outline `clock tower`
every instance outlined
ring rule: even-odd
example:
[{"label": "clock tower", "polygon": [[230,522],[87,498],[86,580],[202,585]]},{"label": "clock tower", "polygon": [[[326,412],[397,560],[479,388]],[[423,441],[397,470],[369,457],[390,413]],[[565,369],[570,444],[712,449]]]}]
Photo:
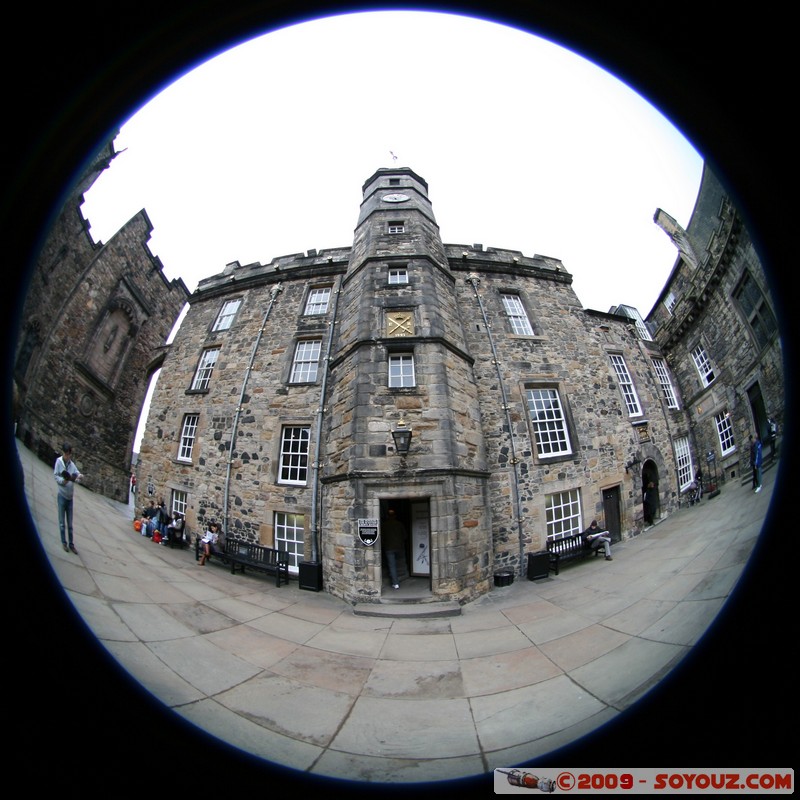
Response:
[{"label": "clock tower", "polygon": [[[344,571],[342,582],[366,596],[380,595],[386,583],[380,557],[381,537],[375,547],[364,547],[353,530],[355,520],[379,518],[389,503],[403,505],[408,526],[414,529],[407,557],[410,563],[417,551],[426,553],[431,594],[457,598],[462,588],[480,581],[477,564],[488,561],[476,552],[482,547],[490,551],[489,519],[484,518],[487,474],[477,390],[456,293],[456,279],[449,266],[424,179],[408,168],[379,169],[365,184],[348,267],[341,284],[336,343],[331,360],[327,447],[323,476],[328,520],[338,519],[323,551],[329,580],[337,581],[337,570]],[[454,545],[463,539],[464,512],[468,511],[471,541],[485,527],[484,544],[466,549]],[[412,436],[406,453],[397,432]]]}]

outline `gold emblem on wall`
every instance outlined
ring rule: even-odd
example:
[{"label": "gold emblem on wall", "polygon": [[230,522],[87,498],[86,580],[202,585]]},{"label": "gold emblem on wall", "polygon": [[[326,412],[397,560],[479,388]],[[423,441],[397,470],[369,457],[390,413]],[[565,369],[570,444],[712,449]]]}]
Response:
[{"label": "gold emblem on wall", "polygon": [[387,315],[387,336],[394,337],[414,335],[414,321],[412,312],[393,312]]}]

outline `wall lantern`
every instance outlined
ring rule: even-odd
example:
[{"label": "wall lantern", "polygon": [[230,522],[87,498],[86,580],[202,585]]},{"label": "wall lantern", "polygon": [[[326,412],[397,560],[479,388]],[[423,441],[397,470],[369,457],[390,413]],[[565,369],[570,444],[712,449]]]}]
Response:
[{"label": "wall lantern", "polygon": [[396,452],[401,455],[405,455],[408,453],[412,436],[412,430],[406,426],[406,424],[402,419],[397,424],[397,426],[391,433],[395,444]]},{"label": "wall lantern", "polygon": [[631,469],[641,463],[641,459],[637,455],[633,455],[630,461],[625,465],[625,470],[627,474]]}]

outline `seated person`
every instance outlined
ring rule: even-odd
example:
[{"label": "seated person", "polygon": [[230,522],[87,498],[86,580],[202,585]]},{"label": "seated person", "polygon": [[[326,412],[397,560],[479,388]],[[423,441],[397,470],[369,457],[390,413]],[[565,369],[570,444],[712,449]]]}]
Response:
[{"label": "seated person", "polygon": [[155,503],[152,499],[149,506],[143,509],[141,519],[142,525],[141,534],[151,538],[156,525],[156,516],[159,510],[155,505]]},{"label": "seated person", "polygon": [[180,513],[176,512],[173,515],[172,521],[166,526],[166,535],[167,539],[170,543],[177,542],[182,540],[184,526],[185,522],[183,517]]},{"label": "seated person", "polygon": [[583,539],[585,544],[595,551],[602,547],[605,549],[605,560],[612,560],[610,543],[612,542],[608,531],[599,529],[597,521],[593,520],[588,528],[582,534]]},{"label": "seated person", "polygon": [[208,529],[201,540],[201,547],[203,551],[199,562],[200,566],[204,566],[208,558],[214,553],[221,553],[224,545],[224,537],[220,533],[218,524],[210,521]]}]

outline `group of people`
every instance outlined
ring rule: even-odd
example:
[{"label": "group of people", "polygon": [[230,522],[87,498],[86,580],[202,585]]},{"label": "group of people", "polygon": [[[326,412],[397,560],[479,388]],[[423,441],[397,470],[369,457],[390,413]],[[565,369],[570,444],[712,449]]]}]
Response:
[{"label": "group of people", "polygon": [[140,519],[141,527],[141,534],[157,542],[165,544],[182,539],[185,521],[183,515],[178,512],[169,513],[163,498],[159,498],[158,506],[151,498],[149,505],[143,509]]}]

